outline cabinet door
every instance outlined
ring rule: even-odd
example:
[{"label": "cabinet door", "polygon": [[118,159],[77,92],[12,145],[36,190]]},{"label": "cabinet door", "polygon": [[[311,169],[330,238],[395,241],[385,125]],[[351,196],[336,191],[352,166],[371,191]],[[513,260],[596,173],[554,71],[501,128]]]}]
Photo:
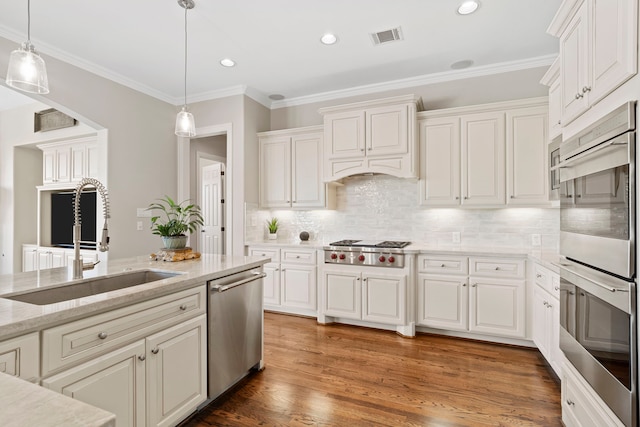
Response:
[{"label": "cabinet door", "polygon": [[420,204],[430,206],[455,206],[460,204],[460,121],[458,117],[431,118],[420,122],[419,127],[420,138],[421,174],[421,187]]},{"label": "cabinet door", "polygon": [[70,179],[73,181],[80,181],[86,176],[86,167],[85,163],[86,157],[86,146],[82,144],[72,146],[71,151],[71,160],[70,165],[71,169],[70,174]]},{"label": "cabinet door", "polygon": [[386,156],[398,154],[404,154],[409,151],[408,138],[408,107],[405,105],[397,105],[366,109],[365,115],[366,134],[366,156]]},{"label": "cabinet door", "polygon": [[290,137],[275,137],[266,139],[260,141],[260,205],[264,207],[291,207],[291,160]]},{"label": "cabinet door", "polygon": [[532,337],[534,342],[544,357],[550,362],[551,356],[551,314],[549,308],[549,303],[550,297],[546,291],[542,290],[539,286],[535,286],[533,297],[533,314]]},{"label": "cabinet door", "polygon": [[100,150],[97,144],[87,144],[85,149],[84,168],[84,176],[86,177],[101,178],[99,164],[99,156]]},{"label": "cabinet door", "polygon": [[324,305],[323,310],[325,315],[345,318],[360,319],[362,314],[361,308],[362,304],[361,277],[359,273],[351,273],[340,271],[329,271],[325,270],[323,274],[324,279],[323,294]]},{"label": "cabinet door", "polygon": [[57,179],[57,174],[56,169],[57,165],[56,156],[56,149],[49,149],[47,150],[43,150],[43,183],[55,183]]},{"label": "cabinet door", "polygon": [[205,401],[207,397],[207,358],[206,316],[204,314],[146,338],[148,426],[173,426],[197,408],[199,404]]},{"label": "cabinet door", "polygon": [[591,54],[589,66],[591,70],[591,81],[587,88],[589,103],[593,104],[604,97],[637,72],[637,28],[638,4],[637,0],[592,0],[591,23]]},{"label": "cabinet door", "polygon": [[466,115],[461,117],[462,165],[462,193],[463,197],[462,204],[471,206],[484,205],[503,205],[505,201],[505,142],[504,113],[496,112]]},{"label": "cabinet door", "polygon": [[562,108],[560,78],[559,77],[550,85],[548,94],[549,100],[549,109],[548,113],[549,121],[549,139],[553,139],[562,133]]},{"label": "cabinet door", "polygon": [[510,281],[495,279],[482,279],[470,277],[471,284],[469,297],[470,311],[469,328],[470,332],[484,333],[493,335],[520,338],[524,338],[526,330],[525,325],[525,281]]},{"label": "cabinet door", "polygon": [[23,248],[22,271],[24,272],[37,270],[38,266],[38,256],[37,247],[33,246],[24,246]]},{"label": "cabinet door", "polygon": [[55,169],[57,176],[56,182],[71,182],[71,147],[61,147],[56,150],[56,167]]},{"label": "cabinet door", "polygon": [[316,310],[316,266],[305,266],[286,264],[282,264],[281,269],[281,273],[282,305],[286,307],[299,308],[312,310]]},{"label": "cabinet door", "polygon": [[39,249],[37,252],[37,265],[39,270],[52,268],[52,262],[51,251],[44,249]]},{"label": "cabinet door", "polygon": [[507,111],[506,115],[507,137],[507,205],[548,205],[548,179],[547,146],[548,139],[547,132],[547,107],[538,107]]},{"label": "cabinet door", "polygon": [[145,342],[141,340],[42,381],[42,385],[45,387],[115,414],[118,427],[138,427],[145,426]]},{"label": "cabinet door", "polygon": [[362,279],[362,319],[375,322],[396,325],[406,325],[406,276],[384,275],[379,275],[365,274]]},{"label": "cabinet door", "polygon": [[267,275],[263,280],[263,292],[265,305],[278,306],[281,304],[280,295],[280,273],[279,264],[270,263],[263,266],[263,272]]},{"label": "cabinet door", "polygon": [[325,185],[322,180],[323,150],[323,137],[322,133],[313,133],[315,134],[293,136],[291,140],[291,154],[292,162],[291,169],[292,207],[325,207]]},{"label": "cabinet door", "polygon": [[325,153],[327,157],[331,159],[342,158],[356,158],[365,156],[365,114],[364,110],[359,110],[339,113],[327,114],[324,117],[325,131]]},{"label": "cabinet door", "polygon": [[0,342],[0,373],[2,373],[20,378],[29,381],[35,381],[39,377],[40,355],[39,336],[37,332],[23,336]]},{"label": "cabinet door", "polygon": [[450,330],[468,331],[468,297],[467,278],[463,276],[433,276],[420,274],[418,278],[418,323],[425,326]]},{"label": "cabinet door", "polygon": [[561,77],[562,121],[565,126],[588,108],[588,100],[582,90],[588,83],[589,79],[588,56],[588,5],[585,1],[577,12],[560,38]]},{"label": "cabinet door", "polygon": [[63,267],[67,265],[67,256],[65,251],[63,250],[52,250],[50,251],[51,257],[51,268]]}]

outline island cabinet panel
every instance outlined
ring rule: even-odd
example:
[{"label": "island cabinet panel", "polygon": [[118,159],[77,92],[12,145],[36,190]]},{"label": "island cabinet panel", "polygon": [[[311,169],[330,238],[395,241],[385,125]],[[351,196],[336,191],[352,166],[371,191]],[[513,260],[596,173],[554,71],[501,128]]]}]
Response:
[{"label": "island cabinet panel", "polygon": [[115,413],[118,427],[146,426],[145,393],[145,363],[146,353],[144,340],[140,340],[68,370],[62,373],[43,380],[42,385],[47,388],[105,410]]},{"label": "island cabinet panel", "polygon": [[38,333],[32,333],[27,335],[0,342],[0,373],[2,373],[20,378],[29,381],[36,381],[39,376],[40,356],[40,343]]}]

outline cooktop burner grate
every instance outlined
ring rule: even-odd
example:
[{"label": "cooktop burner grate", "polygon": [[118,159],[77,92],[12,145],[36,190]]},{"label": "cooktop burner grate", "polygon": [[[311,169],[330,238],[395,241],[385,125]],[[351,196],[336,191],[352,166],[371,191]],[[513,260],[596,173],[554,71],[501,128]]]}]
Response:
[{"label": "cooktop burner grate", "polygon": [[346,239],[344,240],[337,241],[329,244],[331,245],[329,246],[353,246],[355,243],[360,242],[362,241],[360,240],[350,240]]},{"label": "cooktop burner grate", "polygon": [[411,243],[407,241],[384,241],[377,244],[376,243],[376,247],[385,248],[403,248],[409,245]]},{"label": "cooktop burner grate", "polygon": [[386,248],[398,248],[396,249],[404,248],[412,242],[402,241],[374,241],[352,240],[345,239],[328,244],[331,246],[358,247]]}]

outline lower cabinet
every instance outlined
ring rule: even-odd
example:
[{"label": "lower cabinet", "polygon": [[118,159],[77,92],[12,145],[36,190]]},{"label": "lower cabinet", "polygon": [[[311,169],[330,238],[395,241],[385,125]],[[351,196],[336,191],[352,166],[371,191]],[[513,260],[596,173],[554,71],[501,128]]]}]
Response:
[{"label": "lower cabinet", "polygon": [[323,277],[323,298],[324,304],[322,308],[323,315],[328,316],[360,320],[393,325],[406,325],[406,307],[407,279],[406,275],[378,274],[370,272],[348,271],[337,269],[324,268]]},{"label": "lower cabinet", "polygon": [[175,426],[207,399],[207,337],[206,286],[196,287],[49,328],[42,331],[42,386],[116,414],[118,426]]},{"label": "lower cabinet", "polygon": [[518,338],[526,338],[526,283],[524,279],[525,259],[482,258],[437,254],[435,255],[419,255],[418,260],[418,288],[417,325],[446,330],[467,332],[501,337]]},{"label": "lower cabinet", "polygon": [[0,372],[9,375],[33,382],[37,380],[39,376],[40,356],[40,345],[38,333],[34,332],[27,335],[0,342]]},{"label": "lower cabinet", "polygon": [[562,368],[562,421],[566,427],[623,427],[624,425],[593,390],[587,382],[575,369],[569,362],[565,362]]},{"label": "lower cabinet", "polygon": [[263,281],[264,285],[264,308],[267,310],[287,313],[313,316],[317,316],[317,279],[316,250],[312,248],[297,248],[270,246],[252,246],[248,248],[248,254],[252,256],[270,257],[272,262],[264,265],[263,270],[266,275]]},{"label": "lower cabinet", "polygon": [[559,275],[538,264],[534,264],[533,269],[534,280],[533,301],[532,307],[533,311],[532,338],[541,353],[551,366],[558,376],[561,376],[562,362],[564,358],[560,349],[559,343],[560,323],[560,302],[559,297],[560,291],[559,284],[560,280]]}]

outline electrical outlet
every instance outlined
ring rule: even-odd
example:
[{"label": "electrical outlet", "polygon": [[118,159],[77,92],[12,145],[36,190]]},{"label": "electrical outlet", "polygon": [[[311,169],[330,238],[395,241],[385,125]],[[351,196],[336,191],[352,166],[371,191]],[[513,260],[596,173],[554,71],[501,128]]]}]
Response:
[{"label": "electrical outlet", "polygon": [[531,242],[532,246],[541,246],[541,235],[539,234],[532,234],[531,237]]},{"label": "electrical outlet", "polygon": [[455,243],[460,243],[461,238],[460,233],[461,232],[452,232],[452,242]]},{"label": "electrical outlet", "polygon": [[142,231],[143,229],[143,222],[141,221],[137,221],[137,225],[136,227],[137,231]]}]

